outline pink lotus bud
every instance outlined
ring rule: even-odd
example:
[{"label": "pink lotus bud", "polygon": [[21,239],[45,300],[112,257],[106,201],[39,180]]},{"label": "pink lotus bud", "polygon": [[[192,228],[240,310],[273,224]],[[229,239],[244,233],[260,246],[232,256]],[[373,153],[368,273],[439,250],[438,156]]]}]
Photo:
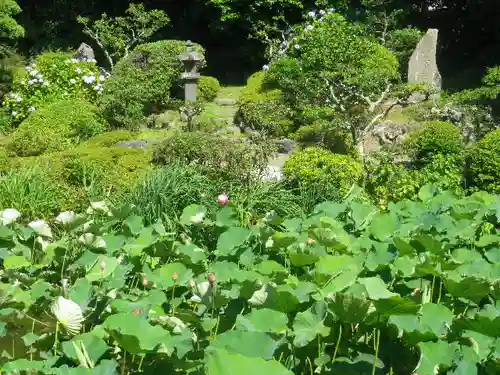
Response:
[{"label": "pink lotus bud", "polygon": [[141,314],[141,310],[138,308],[137,308],[133,310],[132,313],[132,314],[136,315],[140,315]]},{"label": "pink lotus bud", "polygon": [[218,201],[220,205],[225,206],[228,204],[229,200],[229,198],[227,194],[223,193],[218,196]]},{"label": "pink lotus bud", "polygon": [[174,272],[172,276],[173,281],[177,281],[179,278],[179,276],[177,272]]},{"label": "pink lotus bud", "polygon": [[208,277],[208,279],[210,283],[214,283],[216,280],[215,274],[214,273],[210,273]]},{"label": "pink lotus bud", "polygon": [[310,245],[311,245],[315,242],[314,241],[312,238],[308,238],[307,240],[307,244]]},{"label": "pink lotus bud", "polygon": [[142,281],[143,286],[147,287],[149,283],[148,279],[145,277],[144,277]]}]

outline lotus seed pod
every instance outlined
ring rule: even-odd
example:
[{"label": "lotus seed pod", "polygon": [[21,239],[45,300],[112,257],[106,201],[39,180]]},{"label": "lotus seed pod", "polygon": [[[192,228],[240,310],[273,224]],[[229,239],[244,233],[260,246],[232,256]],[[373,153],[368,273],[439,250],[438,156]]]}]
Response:
[{"label": "lotus seed pod", "polygon": [[215,274],[214,273],[210,273],[208,277],[209,282],[214,283],[216,280]]}]

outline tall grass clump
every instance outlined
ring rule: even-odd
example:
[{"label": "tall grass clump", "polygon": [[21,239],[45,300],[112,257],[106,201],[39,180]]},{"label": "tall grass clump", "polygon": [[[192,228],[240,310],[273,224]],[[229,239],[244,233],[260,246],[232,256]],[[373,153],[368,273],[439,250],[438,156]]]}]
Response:
[{"label": "tall grass clump", "polygon": [[43,170],[38,167],[32,167],[28,168],[21,168],[13,170],[9,170],[0,176],[0,209],[10,208],[14,208],[20,211],[24,218],[44,218],[56,214],[59,209],[65,200],[64,193],[51,180]]},{"label": "tall grass clump", "polygon": [[219,193],[216,184],[207,177],[190,167],[180,164],[176,164],[168,166],[154,169],[136,183],[128,197],[126,197],[124,203],[135,205],[139,214],[144,217],[147,222],[152,223],[161,220],[172,229],[173,229],[184,208],[191,204],[202,204],[215,209],[217,202],[216,198]]}]

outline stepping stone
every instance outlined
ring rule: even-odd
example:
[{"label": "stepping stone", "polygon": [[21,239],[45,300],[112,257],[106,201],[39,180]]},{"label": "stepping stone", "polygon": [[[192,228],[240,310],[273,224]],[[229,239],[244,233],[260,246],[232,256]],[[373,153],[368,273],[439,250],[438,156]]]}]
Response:
[{"label": "stepping stone", "polygon": [[213,112],[214,114],[222,116],[234,116],[235,112],[236,114],[236,109],[234,108],[221,108],[217,109],[214,109]]},{"label": "stepping stone", "polygon": [[228,98],[216,98],[215,101],[216,104],[222,106],[232,106],[236,105],[236,100]]}]

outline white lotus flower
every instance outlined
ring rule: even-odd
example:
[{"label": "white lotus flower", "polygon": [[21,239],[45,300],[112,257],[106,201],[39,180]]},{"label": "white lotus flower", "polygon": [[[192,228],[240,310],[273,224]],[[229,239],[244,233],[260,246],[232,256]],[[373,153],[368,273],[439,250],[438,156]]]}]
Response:
[{"label": "white lotus flower", "polygon": [[38,221],[33,221],[28,224],[28,226],[32,228],[36,233],[42,236],[52,238],[52,234],[51,229],[47,223],[43,220],[36,220]]},{"label": "white lotus flower", "polygon": [[172,329],[174,334],[180,334],[182,333],[182,329],[186,328],[186,326],[183,321],[176,317],[167,316],[163,316],[162,318],[161,316],[161,321]]},{"label": "white lotus flower", "polygon": [[259,290],[255,291],[252,296],[248,301],[249,304],[253,306],[259,306],[263,305],[266,301],[268,297],[267,286],[267,284],[262,286]]},{"label": "white lotus flower", "polygon": [[3,225],[7,225],[11,223],[16,221],[21,215],[21,213],[17,210],[13,208],[9,208],[2,211],[1,210],[0,216],[0,220],[2,224]]},{"label": "white lotus flower", "polygon": [[104,248],[106,247],[106,243],[102,237],[96,236],[94,234],[90,233],[85,233],[79,237],[79,241],[84,245],[96,248]]},{"label": "white lotus flower", "polygon": [[109,213],[109,209],[104,201],[99,201],[101,202],[92,202],[90,206],[87,210],[88,215],[89,214],[93,214],[91,213],[96,212]]},{"label": "white lotus flower", "polygon": [[201,303],[203,299],[207,298],[211,295],[212,287],[211,283],[208,281],[206,281],[196,285],[196,292],[194,292],[194,294],[190,299],[192,302]]},{"label": "white lotus flower", "polygon": [[79,305],[72,301],[61,296],[57,298],[57,299],[52,306],[51,311],[56,317],[60,324],[71,334],[75,335],[79,333],[82,327],[82,324],[84,320],[82,310]]},{"label": "white lotus flower", "polygon": [[75,212],[71,211],[64,211],[66,212],[62,212],[57,216],[56,221],[56,222],[61,224],[66,225],[70,223],[74,220],[76,216]]},{"label": "white lotus flower", "polygon": [[47,247],[51,244],[50,242],[46,241],[41,237],[37,237],[36,241],[41,245],[43,251],[45,251]]}]

